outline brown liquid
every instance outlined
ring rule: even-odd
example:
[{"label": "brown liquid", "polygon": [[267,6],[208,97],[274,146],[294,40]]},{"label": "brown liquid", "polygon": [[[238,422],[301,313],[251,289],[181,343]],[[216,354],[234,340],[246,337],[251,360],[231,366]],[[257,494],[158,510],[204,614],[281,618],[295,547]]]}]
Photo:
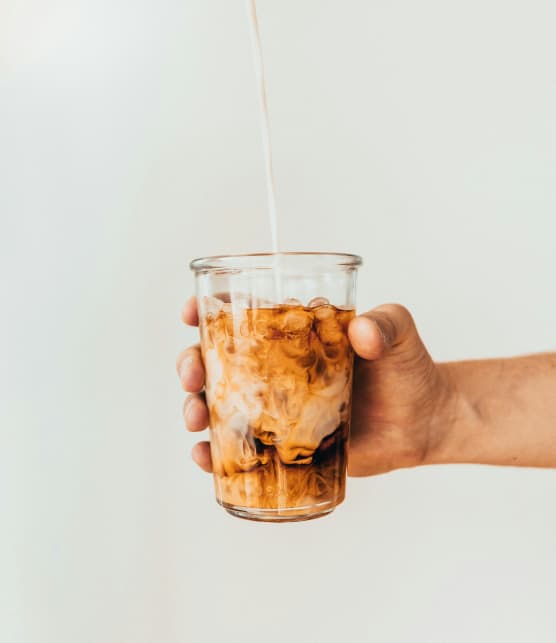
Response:
[{"label": "brown liquid", "polygon": [[297,509],[300,516],[305,509],[321,503],[337,504],[343,499],[345,486],[346,449],[350,417],[353,354],[347,338],[347,328],[355,312],[325,305],[309,308],[298,305],[267,308],[245,308],[232,313],[231,305],[212,299],[201,303],[201,327],[203,351],[207,373],[207,396],[212,430],[211,445],[217,497],[220,502],[238,507],[266,509]]}]

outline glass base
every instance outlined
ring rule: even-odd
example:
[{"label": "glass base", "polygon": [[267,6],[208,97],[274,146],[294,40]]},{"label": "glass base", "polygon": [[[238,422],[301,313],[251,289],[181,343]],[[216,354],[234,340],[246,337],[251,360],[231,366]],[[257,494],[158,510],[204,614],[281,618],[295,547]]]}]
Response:
[{"label": "glass base", "polygon": [[289,508],[267,509],[235,506],[225,502],[216,500],[227,512],[236,517],[252,521],[276,523],[308,521],[325,516],[331,513],[340,502],[328,501],[309,506]]}]

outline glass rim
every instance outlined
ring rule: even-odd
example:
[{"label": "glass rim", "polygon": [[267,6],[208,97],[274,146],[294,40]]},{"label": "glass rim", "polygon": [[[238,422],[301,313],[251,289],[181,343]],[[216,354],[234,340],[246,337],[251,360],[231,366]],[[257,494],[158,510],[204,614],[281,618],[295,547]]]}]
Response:
[{"label": "glass rim", "polygon": [[[363,260],[361,256],[349,253],[333,252],[282,252],[278,253],[266,252],[254,253],[220,255],[197,258],[190,262],[189,266],[192,271],[196,273],[215,270],[234,270],[243,268],[254,269],[254,265],[243,265],[250,259],[254,259],[269,260],[278,257],[319,258],[330,259],[335,266],[357,268],[363,264]],[[273,262],[269,261],[265,264],[257,267],[258,269],[265,268],[269,269],[274,268]]]}]

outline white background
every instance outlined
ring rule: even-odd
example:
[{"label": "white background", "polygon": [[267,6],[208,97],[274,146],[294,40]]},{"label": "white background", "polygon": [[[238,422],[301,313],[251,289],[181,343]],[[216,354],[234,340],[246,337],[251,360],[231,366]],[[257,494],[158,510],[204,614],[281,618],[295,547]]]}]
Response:
[{"label": "white background", "polygon": [[[192,464],[188,453],[195,439],[182,428],[180,391],[174,371],[175,353],[196,338],[178,322],[181,304],[194,288],[187,261],[208,254],[269,249],[256,93],[243,0],[1,0],[0,5],[0,276],[2,292],[1,403],[0,640],[4,643],[206,643],[221,641],[293,641],[405,643],[553,643],[556,639],[556,472],[459,466],[430,468],[350,481],[347,502],[329,518],[305,524],[274,526],[252,524],[230,517],[214,503],[211,479]],[[409,306],[434,357],[440,360],[507,355],[556,349],[556,41],[554,0],[260,0],[284,250],[340,250],[361,253],[366,261],[359,283],[359,308],[397,300]]]}]

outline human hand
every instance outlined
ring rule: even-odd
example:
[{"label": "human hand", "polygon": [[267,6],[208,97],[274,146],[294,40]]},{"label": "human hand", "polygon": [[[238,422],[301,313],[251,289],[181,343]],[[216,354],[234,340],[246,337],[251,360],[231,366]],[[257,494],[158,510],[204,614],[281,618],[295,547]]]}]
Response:
[{"label": "human hand", "polygon": [[[386,472],[391,470],[434,462],[433,453],[441,441],[446,421],[446,411],[451,395],[450,386],[441,368],[434,363],[419,336],[410,313],[401,305],[387,304],[353,319],[347,332],[356,354],[354,376],[352,420],[349,446],[348,471],[351,476],[367,476]],[[209,417],[203,392],[205,374],[200,349],[196,344],[178,355],[177,368],[183,389],[190,393],[184,404],[184,417],[187,428],[195,433],[208,427]],[[210,442],[204,441],[195,445],[192,452],[193,459],[204,471],[211,472]],[[198,326],[197,299],[191,298],[183,308],[182,319],[187,325]]]}]

